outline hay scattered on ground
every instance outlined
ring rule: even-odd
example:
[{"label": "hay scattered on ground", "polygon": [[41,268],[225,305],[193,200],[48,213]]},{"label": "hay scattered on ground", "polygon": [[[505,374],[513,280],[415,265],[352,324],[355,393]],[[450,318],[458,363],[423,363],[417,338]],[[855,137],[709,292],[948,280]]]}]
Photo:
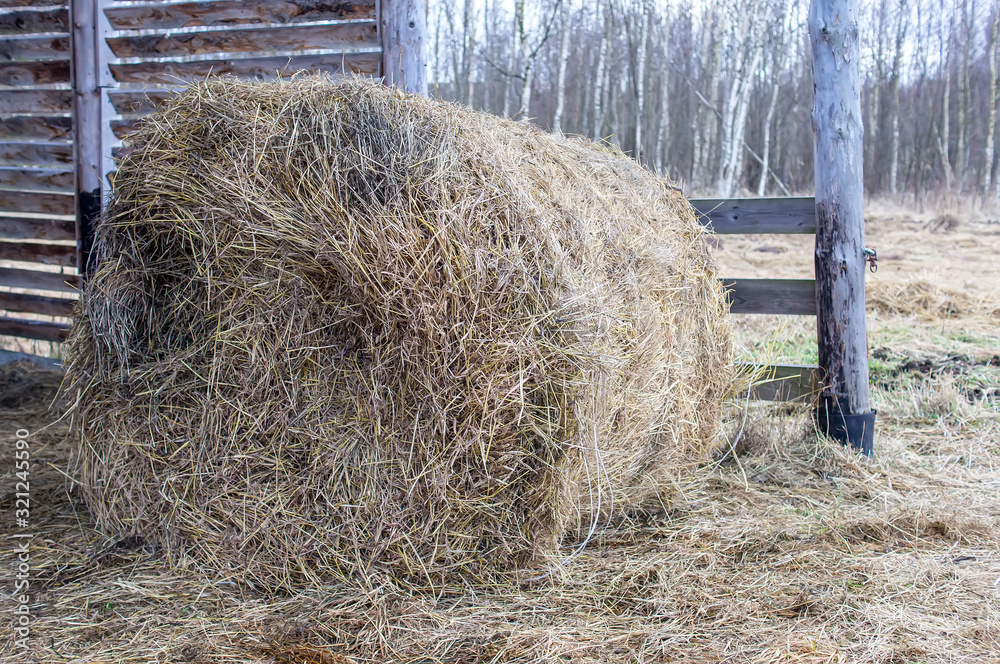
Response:
[{"label": "hay scattered on ground", "polygon": [[[414,592],[390,581],[369,589],[340,584],[277,596],[170,566],[162,550],[142,540],[104,538],[60,473],[71,447],[64,436],[35,471],[39,485],[31,550],[34,582],[32,651],[28,655],[0,642],[0,663],[89,661],[123,663],[155,661],[312,664],[452,662],[753,662],[927,662],[951,664],[988,661],[1000,648],[1000,509],[995,497],[1000,490],[1000,417],[981,408],[964,413],[965,420],[909,411],[909,394],[875,390],[882,424],[875,463],[812,436],[806,412],[789,407],[754,406],[745,423],[740,453],[721,464],[707,464],[670,499],[601,528],[586,551],[567,563],[560,575],[525,585],[470,593]],[[35,430],[45,420],[19,415],[16,424]],[[3,540],[0,559],[14,558],[12,540]],[[14,420],[0,418],[10,432]]]},{"label": "hay scattered on ground", "polygon": [[917,276],[913,276],[906,278],[898,277],[891,280],[882,280],[870,282],[866,286],[867,310],[889,315],[913,315],[926,319],[949,318],[980,316],[1000,319],[1000,303],[993,301],[988,295],[978,295],[954,290],[935,283],[933,279]]},{"label": "hay scattered on ground", "polygon": [[531,577],[580,547],[603,521],[662,492],[711,455],[731,374],[730,337],[723,294],[699,226],[685,197],[620,153],[438,101],[404,95],[370,82],[301,78],[269,85],[216,79],[193,87],[169,102],[134,135],[96,239],[97,271],[86,287],[67,349],[74,433],[81,447],[74,474],[102,532],[120,539],[137,538],[163,546],[174,563],[203,570],[210,578],[271,588],[354,577],[376,587],[382,573],[421,586],[504,580],[511,571],[531,567]]}]

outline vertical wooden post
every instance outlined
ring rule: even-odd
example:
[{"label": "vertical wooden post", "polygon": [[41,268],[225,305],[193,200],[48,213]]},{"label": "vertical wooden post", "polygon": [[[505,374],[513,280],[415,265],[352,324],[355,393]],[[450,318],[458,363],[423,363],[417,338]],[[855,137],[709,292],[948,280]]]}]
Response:
[{"label": "vertical wooden post", "polygon": [[382,56],[382,71],[385,83],[407,91],[423,95],[427,95],[426,45],[427,0],[381,0],[380,14],[383,55]]},{"label": "vertical wooden post", "polygon": [[72,75],[74,94],[73,123],[76,181],[75,185],[78,268],[82,278],[86,278],[93,269],[91,257],[95,227],[101,210],[101,95],[98,74],[97,21],[98,0],[71,0],[70,9],[72,28]]},{"label": "vertical wooden post", "polygon": [[870,455],[872,451],[875,414],[870,405],[865,308],[865,274],[862,159],[863,132],[860,96],[859,0],[812,0],[808,21],[813,53],[813,78],[815,95],[812,119],[814,132],[817,231],[815,254],[819,363],[825,374],[826,384],[817,413],[819,428],[835,438]]}]

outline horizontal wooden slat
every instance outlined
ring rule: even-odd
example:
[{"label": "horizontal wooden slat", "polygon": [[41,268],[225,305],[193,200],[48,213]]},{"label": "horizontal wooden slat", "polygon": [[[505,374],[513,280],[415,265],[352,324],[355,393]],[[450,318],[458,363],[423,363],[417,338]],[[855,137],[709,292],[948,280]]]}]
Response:
[{"label": "horizontal wooden slat", "polygon": [[0,119],[0,140],[48,140],[67,139],[71,136],[72,126],[72,119],[68,117],[53,116],[49,117],[41,116],[13,116]]},{"label": "horizontal wooden slat", "polygon": [[50,86],[56,84],[69,84],[71,80],[69,60],[50,60],[48,61],[13,62],[0,62],[0,85],[17,87],[40,86]]},{"label": "horizontal wooden slat", "polygon": [[0,240],[0,260],[8,260],[29,262],[72,267],[76,266],[76,246],[60,245],[31,242],[9,242]]},{"label": "horizontal wooden slat", "polygon": [[69,28],[68,13],[68,7],[51,7],[25,8],[0,14],[0,34],[12,34],[34,32],[68,32]]},{"label": "horizontal wooden slat", "polygon": [[729,291],[728,296],[731,304],[730,313],[751,314],[817,315],[817,308],[815,293],[815,281],[811,279],[722,279],[723,285]]},{"label": "horizontal wooden slat", "polygon": [[65,141],[44,142],[40,141],[31,142],[23,141],[16,142],[0,141],[0,166],[59,166],[73,163],[73,144]]},{"label": "horizontal wooden slat", "polygon": [[[0,216],[0,238],[9,239],[76,240],[75,220],[42,219]],[[69,196],[69,202],[73,203],[73,197]]]},{"label": "horizontal wooden slat", "polygon": [[72,193],[74,185],[74,173],[73,169],[57,168],[28,168],[4,166],[0,166],[0,188],[11,190],[25,190],[43,192],[63,192]]},{"label": "horizontal wooden slat", "polygon": [[0,310],[22,313],[30,313],[57,316],[72,317],[76,299],[60,298],[41,296],[31,294],[0,292]]},{"label": "horizontal wooden slat", "polygon": [[108,95],[109,99],[116,112],[123,114],[145,114],[151,112],[168,97],[175,92],[170,89],[108,89]]},{"label": "horizontal wooden slat", "polygon": [[119,118],[110,121],[110,126],[112,131],[116,138],[123,139],[138,128],[142,124],[142,119],[132,118]]},{"label": "horizontal wooden slat", "polygon": [[176,84],[178,80],[200,79],[210,75],[234,75],[239,77],[269,80],[276,78],[279,73],[286,77],[299,70],[320,71],[338,75],[346,71],[372,75],[378,74],[381,52],[368,52],[346,54],[338,53],[311,55],[301,55],[283,54],[278,56],[195,60],[185,61],[154,61],[126,64],[111,64],[109,67],[115,79],[120,82],[137,82],[147,84]]},{"label": "horizontal wooden slat", "polygon": [[0,8],[26,7],[37,6],[68,6],[68,0],[0,0]]},{"label": "horizontal wooden slat", "polygon": [[815,216],[815,199],[811,197],[791,197],[785,198],[707,199],[691,199],[690,203],[699,215],[699,220],[718,234],[814,234],[816,229]]},{"label": "horizontal wooden slat", "polygon": [[0,317],[0,335],[47,341],[60,342],[66,339],[69,326],[65,324]]},{"label": "horizontal wooden slat", "polygon": [[11,191],[0,189],[0,212],[12,212],[37,213],[57,215],[75,215],[75,210],[74,196],[55,193],[44,193],[25,191]]},{"label": "horizontal wooden slat", "polygon": [[50,34],[40,35],[10,36],[0,37],[0,60],[9,61],[52,60],[69,60],[70,49],[69,34],[56,35]]},{"label": "horizontal wooden slat", "polygon": [[72,92],[68,90],[5,90],[0,93],[0,114],[38,114],[42,115],[53,114],[72,113]]},{"label": "horizontal wooden slat", "polygon": [[318,49],[342,51],[359,48],[378,48],[379,44],[376,24],[372,21],[333,24],[238,28],[234,30],[203,30],[184,32],[173,32],[161,35],[122,36],[106,39],[116,57],[169,57],[223,53],[234,53],[288,51]]},{"label": "horizontal wooden slat", "polygon": [[819,367],[803,365],[775,365],[763,366],[743,365],[742,369],[754,374],[757,378],[750,390],[750,395],[753,399],[765,401],[785,401],[806,400],[817,395],[821,387],[821,372]]},{"label": "horizontal wooden slat", "polygon": [[21,289],[31,289],[72,293],[78,292],[75,286],[77,279],[76,275],[71,275],[14,268],[0,268],[0,286]]},{"label": "horizontal wooden slat", "polygon": [[116,29],[166,29],[195,26],[245,25],[267,23],[295,23],[330,20],[376,19],[375,0],[334,1],[326,0],[258,0],[252,3],[245,0],[210,0],[198,2],[145,2],[106,7],[104,11],[111,25]]}]

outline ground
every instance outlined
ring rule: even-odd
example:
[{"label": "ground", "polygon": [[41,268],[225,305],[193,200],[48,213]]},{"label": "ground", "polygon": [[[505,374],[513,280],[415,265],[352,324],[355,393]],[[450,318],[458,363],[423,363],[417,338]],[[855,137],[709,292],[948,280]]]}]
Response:
[{"label": "ground", "polygon": [[[0,543],[4,622],[0,629],[0,662],[261,662],[327,664],[362,662],[1000,662],[1000,260],[1000,223],[871,206],[867,242],[880,252],[879,272],[869,275],[869,335],[874,408],[879,409],[875,459],[866,460],[813,433],[808,405],[734,404],[717,458],[643,512],[605,526],[583,552],[566,562],[561,574],[512,587],[461,593],[438,589],[415,594],[392,587],[331,587],[278,597],[204,576],[193,559],[184,569],[168,569],[158,549],[137,538],[109,539],[97,533],[64,472],[67,466],[66,421],[55,423],[47,408],[59,377],[22,365],[8,365],[0,377],[0,510],[4,524],[13,524],[15,505],[14,439],[17,428],[31,430],[31,524],[26,530],[4,525],[9,534],[30,534],[31,634],[27,652],[9,638],[17,539]],[[810,236],[725,237],[715,252],[731,276],[811,277]],[[813,318],[745,316],[736,320],[744,360],[816,362]]]}]

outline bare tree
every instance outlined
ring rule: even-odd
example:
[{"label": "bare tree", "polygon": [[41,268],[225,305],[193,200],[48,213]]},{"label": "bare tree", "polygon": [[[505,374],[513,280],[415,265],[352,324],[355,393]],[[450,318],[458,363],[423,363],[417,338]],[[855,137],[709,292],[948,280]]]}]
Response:
[{"label": "bare tree", "polygon": [[[988,102],[988,108],[986,122],[986,136],[984,148],[984,166],[982,176],[982,191],[984,199],[990,195],[992,173],[994,162],[994,147],[997,107],[1000,102],[998,95],[998,56],[1000,56],[1000,4],[992,10],[992,19],[988,34],[990,49],[988,55],[988,78],[989,92],[987,96]],[[1000,188],[996,190],[998,200],[994,202],[1000,202]]]},{"label": "bare tree", "polygon": [[642,126],[645,109],[645,79],[647,44],[652,0],[642,0],[640,24],[640,33],[638,51],[636,59],[636,69],[634,75],[635,80],[636,96],[634,138],[634,153],[635,159],[641,162],[643,158],[642,141]]},{"label": "bare tree", "polygon": [[610,32],[610,9],[609,4],[610,0],[598,3],[597,24],[602,28],[597,63],[594,74],[593,81],[594,90],[592,119],[593,125],[591,136],[594,140],[600,140],[604,119],[604,83],[606,62]]},{"label": "bare tree", "polygon": [[564,2],[562,14],[562,31],[558,61],[558,71],[556,87],[556,105],[552,125],[553,133],[562,133],[562,121],[564,112],[566,93],[565,89],[566,81],[566,74],[569,55],[569,47],[571,31],[569,2]]},{"label": "bare tree", "polygon": [[660,39],[662,46],[662,57],[660,65],[661,76],[660,85],[660,104],[654,153],[654,169],[659,174],[664,175],[664,151],[665,140],[670,130],[670,115],[671,109],[669,101],[670,87],[670,43],[671,21],[670,8],[668,4],[662,18],[662,27]]},{"label": "bare tree", "polygon": [[732,75],[732,79],[721,117],[722,125],[721,155],[717,178],[717,192],[720,197],[731,197],[742,174],[744,139],[751,92],[763,52],[763,40],[760,28],[761,16],[744,5],[741,12],[742,18],[737,26],[734,43],[738,47],[737,66]]},{"label": "bare tree", "polygon": [[[562,132],[584,134],[619,145],[659,172],[682,167],[689,193],[731,195],[741,189],[809,193],[813,187],[812,136],[808,102],[812,89],[802,0],[601,0],[588,4],[571,4],[573,0],[444,0],[431,4],[433,90],[439,96],[536,121]],[[1000,205],[1000,176],[996,154],[1000,99],[1000,38],[997,25],[1000,0],[866,0],[861,28],[865,134],[864,157],[867,191],[923,200],[931,194],[973,189],[983,202]]]},{"label": "bare tree", "polygon": [[899,145],[900,138],[899,115],[899,93],[903,47],[907,23],[906,0],[899,0],[892,69],[890,79],[890,119],[891,125],[890,134],[891,138],[890,155],[890,192],[894,197],[898,192]]}]

